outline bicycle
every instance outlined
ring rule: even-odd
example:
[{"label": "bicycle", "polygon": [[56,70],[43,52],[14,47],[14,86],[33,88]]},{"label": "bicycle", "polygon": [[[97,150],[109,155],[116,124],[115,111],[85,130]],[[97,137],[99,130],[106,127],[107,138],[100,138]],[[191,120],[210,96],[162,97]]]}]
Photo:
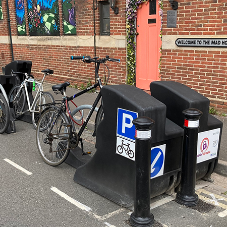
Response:
[{"label": "bicycle", "polygon": [[[35,129],[36,129],[39,118],[42,111],[45,107],[45,104],[54,102],[54,99],[52,95],[48,92],[44,92],[43,90],[43,86],[42,85],[46,76],[50,74],[53,74],[53,70],[47,69],[41,71],[44,75],[41,81],[41,82],[36,81],[33,76],[26,73],[16,72],[11,72],[14,74],[24,74],[25,78],[23,82],[19,85],[14,86],[9,93],[9,101],[12,106],[14,110],[15,118],[17,119],[21,117],[25,112],[30,112],[32,116],[32,122]],[[32,84],[32,89],[37,92],[36,93],[35,97],[32,103],[30,101],[28,90],[30,84],[30,87]],[[28,109],[24,110],[24,109],[26,101],[27,99]]]},{"label": "bicycle", "polygon": [[10,121],[10,113],[8,99],[5,91],[2,85],[0,83],[0,92],[1,90],[0,95],[0,134],[4,133],[7,129]]},{"label": "bicycle", "polygon": [[129,144],[124,144],[124,142],[123,144],[124,140],[122,140],[122,144],[117,146],[117,150],[119,154],[122,154],[123,152],[124,151],[126,155],[130,157],[131,158],[135,157],[134,156],[134,154],[133,150],[130,149],[130,144],[128,143]]},{"label": "bicycle", "polygon": [[[83,147],[83,142],[81,136],[89,121],[93,113],[101,98],[101,91],[97,96],[84,122],[78,123],[70,111],[69,102],[70,100],[76,107],[76,105],[73,101],[74,98],[78,97],[87,92],[98,87],[102,89],[103,86],[98,74],[100,64],[105,64],[106,61],[119,62],[121,60],[110,58],[107,56],[104,58],[98,58],[96,57],[92,58],[88,56],[84,57],[80,56],[72,56],[71,60],[77,59],[81,59],[83,62],[88,63],[94,62],[96,65],[95,70],[95,74],[97,81],[95,84],[69,97],[66,94],[66,88],[71,84],[68,82],[61,84],[52,86],[53,91],[61,92],[63,98],[60,103],[55,102],[55,105],[49,106],[45,109],[40,118],[37,126],[36,133],[36,139],[38,150],[43,160],[48,164],[52,166],[57,166],[64,162],[67,157],[69,153],[70,149],[76,148],[80,142],[81,146],[82,154],[90,154],[90,152],[84,152]],[[95,124],[95,133],[104,115],[102,106],[101,104],[96,115]],[[77,133],[75,125],[79,125],[81,127]],[[80,116],[82,116],[82,114],[79,109]],[[73,111],[75,115],[77,111]]]}]

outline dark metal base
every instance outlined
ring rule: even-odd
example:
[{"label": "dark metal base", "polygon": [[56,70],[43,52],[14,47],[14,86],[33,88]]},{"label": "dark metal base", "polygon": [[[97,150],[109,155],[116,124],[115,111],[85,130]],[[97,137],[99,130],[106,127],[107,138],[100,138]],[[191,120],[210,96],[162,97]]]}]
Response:
[{"label": "dark metal base", "polygon": [[7,135],[8,134],[17,132],[16,131],[15,122],[14,114],[14,112],[13,108],[10,108],[10,119],[8,127],[6,130]]},{"label": "dark metal base", "polygon": [[176,196],[176,200],[175,201],[180,204],[183,205],[184,205],[188,207],[196,206],[198,202],[198,195],[196,194],[188,196],[189,195],[182,195],[179,191]]},{"label": "dark metal base", "polygon": [[69,154],[66,160],[64,161],[68,164],[73,167],[77,169],[79,167],[83,165],[88,162],[91,158],[91,156],[87,155],[82,155],[82,151],[81,148],[78,147],[72,150],[70,150]]},{"label": "dark metal base", "polygon": [[154,218],[153,214],[151,214],[147,217],[135,217],[135,215],[133,212],[130,217],[130,222],[131,226],[136,227],[148,227],[152,226],[152,225],[154,222]]},{"label": "dark metal base", "polygon": [[31,124],[32,124],[32,118],[30,113],[28,112],[24,114],[17,119]]}]

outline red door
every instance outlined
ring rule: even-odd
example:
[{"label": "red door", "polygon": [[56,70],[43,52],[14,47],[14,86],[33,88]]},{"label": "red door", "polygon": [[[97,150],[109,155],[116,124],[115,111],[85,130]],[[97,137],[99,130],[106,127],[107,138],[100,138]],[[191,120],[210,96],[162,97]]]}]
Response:
[{"label": "red door", "polygon": [[158,0],[151,0],[151,1],[141,4],[141,8],[138,9],[137,14],[137,33],[138,33],[136,41],[137,42],[136,53],[136,87],[146,90],[150,90],[150,82],[159,80],[159,64],[161,43],[160,34],[161,23],[161,19],[159,13],[159,7]]}]

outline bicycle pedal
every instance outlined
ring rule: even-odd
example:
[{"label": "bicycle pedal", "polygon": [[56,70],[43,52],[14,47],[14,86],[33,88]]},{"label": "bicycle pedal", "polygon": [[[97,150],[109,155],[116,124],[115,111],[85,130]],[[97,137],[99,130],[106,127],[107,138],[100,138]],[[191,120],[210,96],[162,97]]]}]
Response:
[{"label": "bicycle pedal", "polygon": [[83,152],[82,155],[86,155],[91,154],[91,152]]},{"label": "bicycle pedal", "polygon": [[71,127],[72,125],[71,124],[63,123],[62,125],[66,127]]}]

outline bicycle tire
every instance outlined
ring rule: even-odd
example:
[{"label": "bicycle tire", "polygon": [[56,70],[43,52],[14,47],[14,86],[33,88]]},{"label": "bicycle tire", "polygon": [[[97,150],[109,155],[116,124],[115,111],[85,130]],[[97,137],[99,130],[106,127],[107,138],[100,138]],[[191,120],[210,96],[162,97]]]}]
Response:
[{"label": "bicycle tire", "polygon": [[36,141],[39,153],[44,161],[46,163],[52,166],[57,166],[63,163],[68,156],[69,152],[69,140],[71,132],[71,125],[69,128],[69,121],[65,113],[61,112],[57,118],[57,114],[61,111],[57,108],[50,108],[45,110],[41,116],[38,122],[36,132]]},{"label": "bicycle tire", "polygon": [[2,93],[0,93],[0,132],[1,134],[5,132],[8,127],[10,118],[10,112],[9,107],[7,101]]},{"label": "bicycle tire", "polygon": [[97,113],[95,120],[95,130],[94,135],[96,135],[98,127],[100,123],[104,118],[104,112],[103,107],[101,104],[100,106]]},{"label": "bicycle tire", "polygon": [[130,158],[134,158],[134,153],[130,148],[127,152],[127,154]]},{"label": "bicycle tire", "polygon": [[43,112],[46,107],[45,104],[52,103],[54,102],[54,98],[51,93],[47,92],[43,92],[41,96],[41,100],[39,95],[34,102],[34,106],[33,111],[39,111],[37,112],[32,112],[32,122],[35,129],[37,128],[37,124],[42,112]]},{"label": "bicycle tire", "polygon": [[[118,145],[117,148],[118,153],[121,154],[123,153],[123,149],[122,145]],[[121,150],[121,151],[120,152],[120,150]]]},{"label": "bicycle tire", "polygon": [[25,101],[26,95],[25,97],[25,92],[24,88],[21,89],[18,95],[14,101],[14,99],[17,94],[19,89],[21,88],[19,87],[21,86],[17,85],[15,86],[10,90],[9,95],[8,94],[10,105],[11,103],[14,110],[15,118],[19,118],[22,114],[21,113],[23,110],[25,106],[25,103],[26,99]]}]

